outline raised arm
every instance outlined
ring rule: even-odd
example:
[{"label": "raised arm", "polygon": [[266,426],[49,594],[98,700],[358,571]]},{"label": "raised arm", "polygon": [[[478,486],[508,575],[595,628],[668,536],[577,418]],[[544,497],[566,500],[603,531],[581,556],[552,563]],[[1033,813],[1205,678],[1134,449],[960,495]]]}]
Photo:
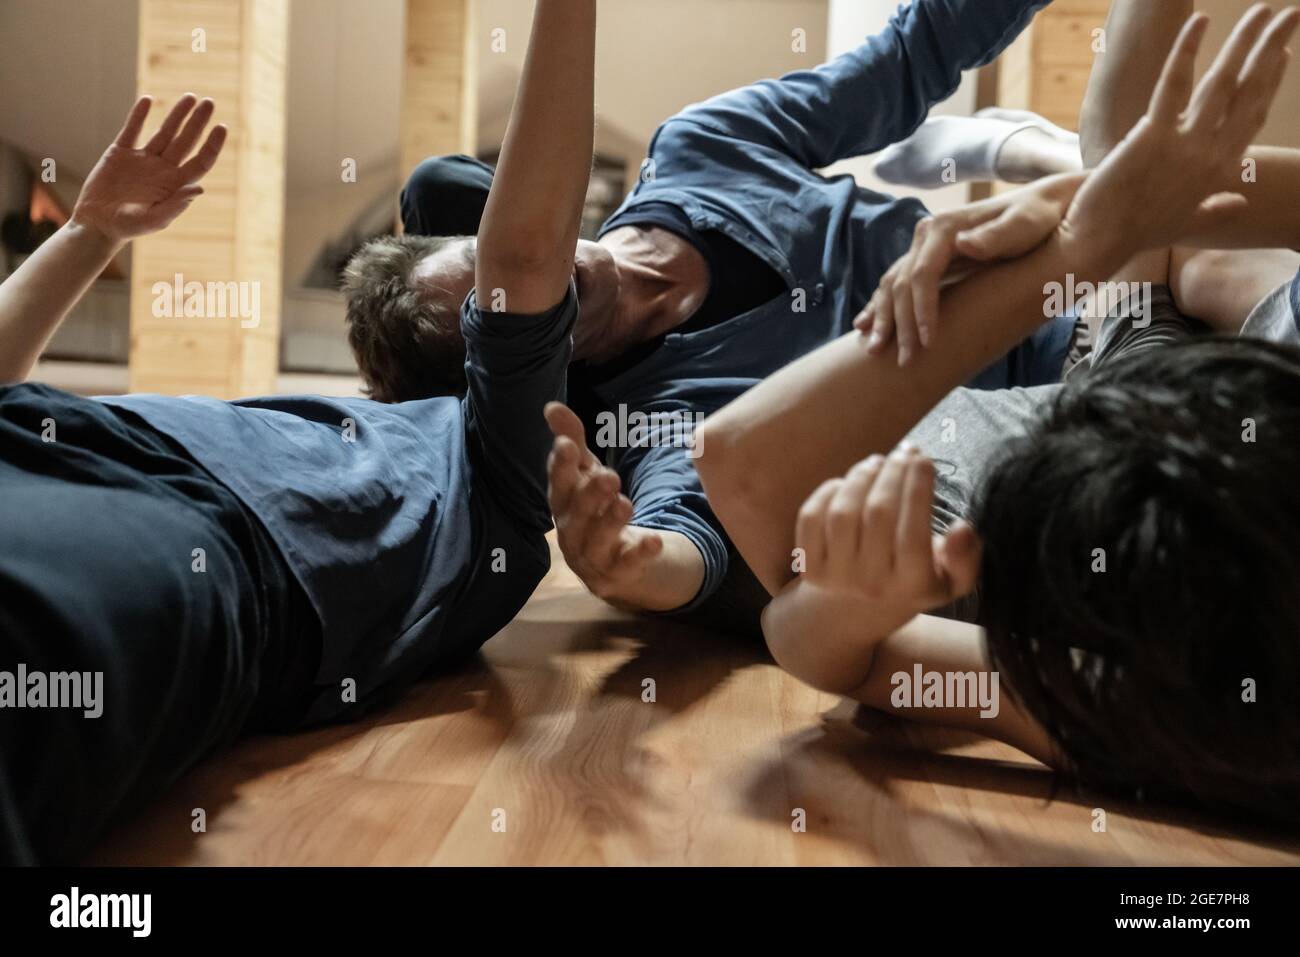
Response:
[{"label": "raised arm", "polygon": [[537,0],[531,40],[494,180],[478,234],[476,290],[480,308],[516,314],[538,314],[560,303],[573,274],[575,252],[591,169],[594,133],[594,73],[596,0]]},{"label": "raised arm", "polygon": [[944,333],[942,348],[925,349],[905,372],[892,354],[872,354],[864,337],[852,334],[787,367],[707,421],[697,467],[714,508],[741,553],[773,594],[791,578],[796,512],[815,487],[870,454],[888,452],[946,394],[1034,330],[1043,320],[1044,288],[1072,274],[1076,282],[1102,282],[1140,250],[1172,245],[1187,233],[1212,198],[1215,210],[1232,209],[1242,201],[1210,197],[1240,163],[1249,141],[1258,132],[1278,88],[1288,58],[1283,50],[1297,24],[1297,11],[1291,9],[1270,21],[1257,11],[1246,16],[1193,96],[1195,58],[1209,22],[1201,15],[1190,20],[1169,59],[1148,114],[1080,189],[1064,220],[1036,250],[1019,259],[986,269],[946,292],[939,303]]},{"label": "raised arm", "polygon": [[131,239],[166,228],[203,192],[198,183],[215,164],[226,139],[226,127],[215,126],[199,151],[187,160],[211,119],[214,109],[211,99],[199,102],[189,93],[180,99],[153,137],[141,148],[135,147],[152,104],[148,96],[137,100],[120,132],[88,177],[69,221],[0,286],[0,384],[25,381],[58,325],[120,250]]}]

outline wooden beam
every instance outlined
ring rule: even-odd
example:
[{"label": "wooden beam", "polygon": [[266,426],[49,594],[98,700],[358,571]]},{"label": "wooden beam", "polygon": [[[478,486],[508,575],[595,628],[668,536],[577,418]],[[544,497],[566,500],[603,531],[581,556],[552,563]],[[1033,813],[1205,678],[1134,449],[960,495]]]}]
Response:
[{"label": "wooden beam", "polygon": [[223,158],[204,181],[205,195],[167,231],[134,243],[131,288],[130,390],[172,394],[194,393],[230,398],[273,392],[278,371],[282,277],[288,25],[288,0],[139,0],[138,88],[157,100],[151,119],[157,122],[185,91],[216,100],[216,119],[231,128]]},{"label": "wooden beam", "polygon": [[1079,115],[1095,55],[1093,31],[1105,25],[1109,0],[1058,0],[1038,14],[1033,23],[1004,54],[999,65],[999,106],[1031,110],[1068,129],[1077,130]]},{"label": "wooden beam", "polygon": [[477,146],[477,39],[475,33],[475,4],[470,0],[406,0],[406,31],[401,103],[400,174],[403,180],[426,156],[458,153],[474,154]]}]

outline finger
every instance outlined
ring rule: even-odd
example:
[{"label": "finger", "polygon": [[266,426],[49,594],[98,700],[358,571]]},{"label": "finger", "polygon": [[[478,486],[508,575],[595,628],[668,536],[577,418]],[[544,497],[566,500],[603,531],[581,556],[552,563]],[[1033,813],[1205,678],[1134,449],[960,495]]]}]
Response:
[{"label": "finger", "polygon": [[635,529],[639,534],[627,537],[620,545],[613,563],[613,574],[623,576],[642,565],[662,552],[663,548],[663,538],[658,532],[644,529]]},{"label": "finger", "polygon": [[840,484],[827,509],[825,526],[827,558],[832,574],[850,572],[856,563],[859,549],[863,505],[873,486],[879,473],[882,460],[880,456],[873,456],[851,469]]},{"label": "finger", "polygon": [[587,561],[608,573],[613,570],[619,553],[622,539],[634,512],[633,503],[623,495],[616,495],[612,503],[601,513],[593,518],[587,529],[586,537],[580,549]]},{"label": "finger", "polygon": [[978,580],[982,555],[982,544],[973,527],[964,521],[959,521],[943,536],[939,537],[934,549],[937,574],[944,584],[944,594],[938,597],[939,603],[945,604],[967,596],[975,590]]},{"label": "finger", "polygon": [[183,182],[192,183],[202,179],[215,165],[221,153],[228,136],[228,130],[225,125],[220,124],[212,129],[200,151],[180,167],[180,172]]},{"label": "finger", "polygon": [[578,467],[579,450],[568,436],[559,436],[555,442],[548,460],[548,500],[552,514],[557,518],[557,527],[567,515],[580,475]]},{"label": "finger", "polygon": [[1249,211],[1249,204],[1245,196],[1237,193],[1219,193],[1204,200],[1195,212],[1187,233],[1189,239],[1216,236],[1246,215]]},{"label": "finger", "polygon": [[884,283],[889,281],[888,275],[872,296],[870,309],[871,313],[871,337],[867,339],[867,350],[872,355],[881,355],[893,337],[893,310],[887,308],[887,294],[884,290]]},{"label": "finger", "polygon": [[149,218],[150,226],[156,229],[161,229],[173,221],[186,210],[193,201],[203,194],[202,186],[190,185],[179,188],[171,197],[157,204],[150,209]]},{"label": "finger", "polygon": [[159,128],[145,145],[144,152],[160,156],[177,134],[183,120],[193,108],[196,102],[196,97],[192,94],[186,92],[177,102],[169,112]]},{"label": "finger", "polygon": [[962,257],[981,262],[987,262],[1017,258],[1038,247],[1059,225],[1062,213],[1045,204],[1032,202],[1027,205],[1019,205],[1008,209],[997,218],[979,227],[964,232],[955,238],[954,248]]},{"label": "finger", "polygon": [[1195,74],[1195,63],[1209,24],[1209,19],[1201,13],[1193,15],[1185,25],[1166,62],[1152,98],[1149,114],[1153,122],[1163,126],[1174,126],[1187,106],[1192,92]]},{"label": "finger", "polygon": [[887,285],[890,280],[888,275],[875,294],[874,305],[875,315],[873,331],[869,344],[869,351],[874,354],[882,354],[894,337],[895,332],[893,302]]},{"label": "finger", "polygon": [[920,344],[926,348],[931,347],[937,331],[939,316],[940,284],[952,261],[955,251],[953,234],[947,230],[936,228],[931,230],[924,245],[919,252],[913,269],[911,286],[912,302]]},{"label": "finger", "polygon": [[840,484],[840,480],[829,480],[817,488],[804,503],[797,517],[795,546],[802,550],[805,570],[811,578],[819,578],[825,573],[825,513]]},{"label": "finger", "polygon": [[855,318],[853,324],[854,329],[869,338],[874,326],[874,298]]},{"label": "finger", "polygon": [[213,100],[204,98],[197,106],[177,136],[166,148],[161,155],[166,161],[178,164],[189,155],[211,119],[215,108]]},{"label": "finger", "polygon": [[594,454],[588,449],[585,428],[580,418],[564,404],[559,402],[551,402],[544,407],[544,416],[554,436],[567,438],[578,450],[576,465],[581,471],[599,466],[600,462]]},{"label": "finger", "polygon": [[565,519],[565,531],[569,547],[585,557],[597,520],[610,508],[616,504],[619,494],[617,475],[610,470],[602,468],[580,474]]},{"label": "finger", "polygon": [[898,449],[883,461],[879,475],[866,499],[861,515],[862,529],[859,566],[865,580],[879,582],[890,576],[895,563],[895,542],[904,478],[909,455]]},{"label": "finger", "polygon": [[1242,17],[1192,96],[1188,113],[1193,129],[1202,134],[1207,134],[1219,128],[1225,118],[1226,110],[1237,92],[1241,71],[1257,41],[1271,20],[1271,12],[1261,4],[1253,7]]},{"label": "finger", "polygon": [[920,345],[912,305],[912,288],[909,279],[904,276],[895,286],[893,291],[894,331],[898,344],[898,365],[903,368],[909,363]]},{"label": "finger", "polygon": [[148,96],[141,96],[135,103],[129,112],[119,133],[114,142],[117,146],[133,150],[137,140],[143,128],[144,123],[152,106],[152,99]]},{"label": "finger", "polygon": [[1236,94],[1227,109],[1227,116],[1220,133],[1220,147],[1235,155],[1245,150],[1264,126],[1290,62],[1290,52],[1286,47],[1300,25],[1300,9],[1292,8],[1277,16],[1259,40],[1242,70]]},{"label": "finger", "polygon": [[896,559],[895,570],[915,581],[924,581],[931,587],[935,578],[931,519],[934,500],[935,473],[933,463],[926,457],[914,453],[909,456],[902,487],[900,513],[896,531],[895,551]]}]

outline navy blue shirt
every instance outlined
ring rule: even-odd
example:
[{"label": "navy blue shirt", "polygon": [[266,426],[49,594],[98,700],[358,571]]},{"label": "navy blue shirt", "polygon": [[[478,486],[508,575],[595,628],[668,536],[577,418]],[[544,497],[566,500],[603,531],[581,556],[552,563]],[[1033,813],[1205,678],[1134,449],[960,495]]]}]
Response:
[{"label": "navy blue shirt", "polygon": [[547,502],[545,464],[552,438],[543,416],[545,402],[562,399],[578,305],[572,284],[562,305],[539,317],[482,312],[471,293],[461,313],[467,349],[468,396],[389,404],[360,399],[289,396],[226,402],[208,398],[137,395],[100,400],[129,410],[177,442],[248,506],[265,526],[307,594],[322,624],[322,658],[316,681],[322,688],[306,720],[328,720],[356,707],[342,704],[341,681],[355,679],[359,704],[378,703],[432,667],[472,653],[515,616],[548,570],[551,518]]},{"label": "navy blue shirt", "polygon": [[[1001,53],[1049,0],[919,0],[899,10],[881,33],[828,64],[730,92],[688,108],[662,125],[653,138],[641,180],[602,232],[638,221],[637,208],[649,207],[645,221],[655,222],[664,204],[677,208],[695,233],[721,232],[754,255],[783,280],[780,295],[729,320],[693,331],[689,325],[668,335],[635,364],[593,385],[605,409],[660,417],[669,424],[662,435],[652,428],[640,443],[604,450],[633,498],[635,525],[683,533],[702,551],[706,568],[704,584],[688,611],[711,597],[727,571],[729,543],[705,498],[693,464],[678,440],[676,422],[701,420],[790,362],[847,333],[889,267],[910,248],[915,226],[928,212],[917,199],[900,199],[859,187],[850,175],[826,177],[819,170],[840,160],[872,153],[909,136],[925,119],[931,106],[957,90],[963,71],[984,65]],[[1058,382],[1075,322],[1067,316],[1050,324],[970,384],[984,389]]]}]

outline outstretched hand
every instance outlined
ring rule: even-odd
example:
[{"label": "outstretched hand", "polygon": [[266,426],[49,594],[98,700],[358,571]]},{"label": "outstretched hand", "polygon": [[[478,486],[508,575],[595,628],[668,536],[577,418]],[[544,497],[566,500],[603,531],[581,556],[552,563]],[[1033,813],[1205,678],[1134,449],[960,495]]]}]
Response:
[{"label": "outstretched hand", "polygon": [[587,447],[582,422],[567,406],[554,401],[545,408],[545,417],[556,439],[548,463],[549,499],[557,530],[558,543],[567,564],[593,594],[607,601],[619,602],[628,588],[638,582],[650,562],[663,551],[664,542],[659,532],[630,525],[634,510],[632,503],[621,491],[621,481],[617,473],[605,467]]},{"label": "outstretched hand", "polygon": [[1287,45],[1300,23],[1300,9],[1292,7],[1273,17],[1268,6],[1258,3],[1242,19],[1199,85],[1195,81],[1195,63],[1210,21],[1202,13],[1190,18],[1169,56],[1146,115],[1084,183],[1061,226],[1062,239],[1080,249],[1138,251],[1173,245],[1189,234],[1245,213],[1248,202],[1241,192],[1244,154],[1266,121],[1291,57]]},{"label": "outstretched hand", "polygon": [[200,100],[188,93],[177,102],[154,135],[140,149],[136,145],[153,102],[144,96],[135,103],[114,143],[110,145],[87,178],[73,212],[72,221],[97,232],[106,240],[118,245],[169,226],[203,191],[198,183],[214,166],[226,141],[227,129],[223,124],[213,128],[199,150],[191,155],[212,118],[215,104],[209,99]]}]

